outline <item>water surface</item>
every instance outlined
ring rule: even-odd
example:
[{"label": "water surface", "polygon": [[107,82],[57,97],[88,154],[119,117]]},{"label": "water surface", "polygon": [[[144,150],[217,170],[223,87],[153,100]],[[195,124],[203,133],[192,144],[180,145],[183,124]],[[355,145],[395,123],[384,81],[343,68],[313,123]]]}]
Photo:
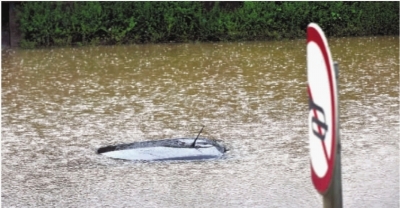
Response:
[{"label": "water surface", "polygon": [[[306,88],[306,40],[294,41],[184,44],[159,44],[26,50],[2,50],[2,89],[1,144],[2,166],[2,206],[8,207],[220,207],[322,207],[322,198],[312,186],[309,167],[308,130],[308,108]],[[399,207],[399,37],[329,38],[332,56],[340,65],[340,119],[341,123],[343,199],[344,207]],[[230,149],[226,159],[203,162],[161,162],[143,163],[114,160],[94,153],[102,146],[139,141],[196,136],[201,125],[206,126],[201,136],[224,141]]]}]

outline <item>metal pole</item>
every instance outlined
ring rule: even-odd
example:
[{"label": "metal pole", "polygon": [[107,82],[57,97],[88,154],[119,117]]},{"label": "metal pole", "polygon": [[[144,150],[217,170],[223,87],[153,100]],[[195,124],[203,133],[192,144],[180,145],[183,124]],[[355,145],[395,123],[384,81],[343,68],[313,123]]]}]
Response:
[{"label": "metal pole", "polygon": [[336,148],[336,156],[335,161],[334,174],[331,186],[328,191],[324,196],[323,194],[323,207],[326,208],[342,208],[343,206],[342,195],[342,191],[341,168],[341,144],[340,137],[339,106],[339,86],[338,82],[339,74],[339,67],[337,62],[334,62],[335,73],[337,89],[337,110],[336,108],[337,115],[336,122],[337,120],[336,127],[337,125],[336,132],[337,145]]}]

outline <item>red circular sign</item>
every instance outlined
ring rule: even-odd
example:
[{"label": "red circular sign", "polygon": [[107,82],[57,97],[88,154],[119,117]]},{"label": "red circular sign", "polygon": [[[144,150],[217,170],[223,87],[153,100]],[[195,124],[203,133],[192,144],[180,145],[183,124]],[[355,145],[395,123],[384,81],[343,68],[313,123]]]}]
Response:
[{"label": "red circular sign", "polygon": [[311,177],[315,188],[323,195],[329,189],[333,176],[336,152],[336,139],[337,101],[336,97],[337,95],[335,74],[332,60],[327,41],[323,32],[318,25],[311,23],[307,29],[307,68],[308,84],[307,88],[309,97],[310,108],[309,115],[309,127],[311,166]]}]

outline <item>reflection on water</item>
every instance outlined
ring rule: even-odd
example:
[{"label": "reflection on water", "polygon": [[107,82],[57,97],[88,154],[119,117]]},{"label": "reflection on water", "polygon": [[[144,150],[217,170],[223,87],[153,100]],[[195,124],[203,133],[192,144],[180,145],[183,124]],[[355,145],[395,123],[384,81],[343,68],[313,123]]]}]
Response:
[{"label": "reflection on water", "polygon": [[[310,177],[308,148],[305,40],[296,41],[223,43],[137,45],[28,50],[2,50],[2,204],[6,207],[97,207],[102,206],[123,207],[317,207],[322,205],[322,199],[313,188]],[[329,39],[333,58],[340,64],[340,99],[342,154],[343,199],[345,207],[399,207],[399,119],[399,37]],[[206,126],[203,136],[224,141],[230,149],[227,160],[203,162],[170,162],[138,163],[126,161],[115,161],[95,154],[96,149],[106,145],[158,139],[194,136],[202,124]]]}]

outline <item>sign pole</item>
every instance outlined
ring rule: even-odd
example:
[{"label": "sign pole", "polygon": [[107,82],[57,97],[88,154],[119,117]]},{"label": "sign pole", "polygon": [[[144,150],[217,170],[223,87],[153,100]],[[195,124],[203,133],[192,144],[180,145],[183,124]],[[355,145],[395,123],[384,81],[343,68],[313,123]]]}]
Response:
[{"label": "sign pole", "polygon": [[341,143],[340,136],[339,107],[339,92],[338,94],[339,88],[338,80],[339,76],[339,66],[337,62],[334,62],[335,73],[337,89],[337,98],[338,102],[337,107],[337,120],[336,118],[337,126],[336,132],[337,138],[337,143],[336,154],[334,172],[333,178],[331,186],[328,191],[324,196],[323,194],[323,207],[326,208],[342,208],[343,206],[342,195],[342,191],[341,168]]}]

